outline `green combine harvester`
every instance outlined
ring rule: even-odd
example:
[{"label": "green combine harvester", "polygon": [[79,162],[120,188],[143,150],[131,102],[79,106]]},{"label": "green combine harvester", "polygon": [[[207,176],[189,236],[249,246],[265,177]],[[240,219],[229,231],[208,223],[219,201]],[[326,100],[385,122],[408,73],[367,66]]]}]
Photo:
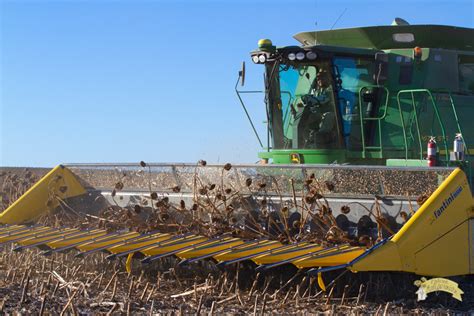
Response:
[{"label": "green combine harvester", "polygon": [[[268,150],[259,154],[261,158],[275,163],[338,164],[352,164],[398,166],[427,166],[427,145],[432,136],[439,147],[436,166],[462,166],[468,168],[469,149],[474,145],[474,131],[469,124],[474,112],[474,33],[472,29],[446,26],[424,25],[408,25],[396,19],[400,25],[369,27],[298,33],[294,36],[303,46],[274,47],[270,40],[260,40],[258,50],[251,53],[253,62],[265,66],[269,142]],[[461,134],[465,150],[464,160],[449,157],[456,134]]]},{"label": "green combine harvester", "polygon": [[[432,25],[410,25],[398,17],[391,26],[364,27],[299,33],[294,36],[302,46],[275,47],[269,39],[259,41],[257,50],[251,52],[251,60],[265,68],[265,106],[267,118],[267,148],[259,154],[262,163],[245,165],[174,164],[66,164],[56,167],[0,215],[0,223],[20,226],[4,226],[0,234],[0,242],[18,242],[20,247],[41,246],[51,252],[75,248],[85,254],[96,251],[106,251],[115,256],[141,257],[144,263],[174,255],[188,262],[212,258],[223,267],[249,259],[265,270],[288,263],[315,273],[346,268],[352,271],[403,271],[428,276],[450,276],[474,274],[474,204],[472,196],[472,160],[469,155],[474,153],[474,127],[470,121],[474,114],[474,29]],[[111,206],[158,210],[172,202],[181,205],[182,214],[188,205],[197,205],[189,210],[189,220],[204,217],[212,224],[214,220],[199,213],[199,204],[211,194],[216,203],[212,204],[213,215],[221,207],[241,215],[231,226],[245,232],[259,230],[268,235],[269,240],[249,240],[247,236],[229,240],[184,235],[158,236],[156,241],[138,242],[118,241],[112,237],[98,242],[91,236],[65,238],[61,231],[54,239],[37,237],[38,226],[31,227],[22,225],[34,223],[45,213],[54,211],[63,204],[85,213],[97,214],[97,210]],[[294,226],[300,225],[299,233],[325,230],[326,237],[339,240],[331,246],[311,242],[307,244],[277,242],[278,236],[271,237],[273,231]],[[245,80],[244,63],[236,87],[237,94],[249,119],[241,94],[250,92],[237,90],[237,85]],[[374,242],[356,245],[340,242],[349,238],[353,240],[367,238]],[[242,199],[255,206],[251,224]],[[249,190],[257,185],[262,195]],[[238,192],[240,202],[234,204],[235,196],[233,192]],[[258,210],[265,210],[264,220],[259,216]],[[20,238],[12,238],[10,233],[16,231]],[[268,221],[256,229],[257,221]],[[262,144],[251,119],[253,130]]]}]

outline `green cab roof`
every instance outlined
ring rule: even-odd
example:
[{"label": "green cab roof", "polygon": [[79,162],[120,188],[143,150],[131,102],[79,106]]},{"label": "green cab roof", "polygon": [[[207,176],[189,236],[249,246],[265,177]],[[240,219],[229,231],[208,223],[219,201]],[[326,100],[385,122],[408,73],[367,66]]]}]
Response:
[{"label": "green cab roof", "polygon": [[474,29],[468,28],[438,25],[394,25],[390,26],[379,26],[363,27],[298,33],[293,37],[305,46],[322,45],[327,45],[357,48],[376,49],[381,49],[412,48],[416,46],[428,48],[438,48],[474,51]]}]

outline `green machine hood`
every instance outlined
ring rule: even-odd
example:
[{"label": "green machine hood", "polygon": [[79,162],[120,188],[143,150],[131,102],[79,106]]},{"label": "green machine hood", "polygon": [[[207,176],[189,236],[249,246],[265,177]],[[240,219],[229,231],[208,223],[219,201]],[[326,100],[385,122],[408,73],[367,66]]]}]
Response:
[{"label": "green machine hood", "polygon": [[470,28],[436,25],[394,25],[390,26],[380,26],[364,27],[308,32],[300,32],[293,37],[304,45],[329,45],[359,48],[381,49],[412,48],[416,46],[422,47],[439,48],[474,51],[474,29]]}]

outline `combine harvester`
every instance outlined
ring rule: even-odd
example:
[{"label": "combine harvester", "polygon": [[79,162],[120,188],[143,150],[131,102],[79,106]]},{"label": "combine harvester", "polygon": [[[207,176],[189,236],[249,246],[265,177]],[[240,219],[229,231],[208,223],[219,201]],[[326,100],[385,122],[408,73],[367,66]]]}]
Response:
[{"label": "combine harvester", "polygon": [[[470,149],[474,144],[474,127],[471,122],[474,112],[474,29],[447,26],[411,25],[397,18],[391,26],[364,27],[300,33],[294,36],[303,46],[274,47],[270,40],[259,40],[258,50],[251,52],[252,61],[265,67],[265,98],[267,118],[267,147],[259,155],[263,163],[252,165],[161,164],[69,164],[57,166],[0,215],[0,243],[14,243],[17,250],[35,247],[43,249],[45,254],[75,249],[79,257],[100,251],[108,252],[110,258],[126,257],[129,268],[132,257],[146,263],[172,256],[182,259],[181,265],[203,260],[215,260],[223,268],[243,261],[254,261],[259,271],[290,264],[311,274],[340,269],[354,271],[402,271],[424,276],[447,277],[474,274],[474,206],[471,187],[472,183]],[[41,225],[41,219],[59,209],[100,221],[100,227],[84,229],[78,225],[70,228],[53,228]],[[249,119],[238,85],[245,81],[244,65],[235,89]],[[119,222],[136,229],[110,229]],[[113,214],[125,210],[127,216],[114,219]]]}]

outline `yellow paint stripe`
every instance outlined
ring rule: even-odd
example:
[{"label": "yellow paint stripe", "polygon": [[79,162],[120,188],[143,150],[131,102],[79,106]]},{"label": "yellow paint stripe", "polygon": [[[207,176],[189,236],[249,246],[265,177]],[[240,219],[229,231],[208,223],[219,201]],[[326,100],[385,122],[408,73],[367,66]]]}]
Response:
[{"label": "yellow paint stripe", "polygon": [[65,229],[56,232],[50,235],[48,234],[41,237],[33,237],[17,242],[19,244],[23,246],[34,244],[39,242],[46,241],[53,239],[53,238],[58,239],[63,238],[72,234],[82,233],[81,232],[81,231],[77,229]]},{"label": "yellow paint stripe", "polygon": [[[232,260],[245,257],[273,249],[279,248],[283,246],[280,242],[276,241],[267,241],[259,245],[252,245],[256,248],[244,250],[238,249],[232,251],[228,253],[220,254],[213,258],[220,262]],[[251,248],[251,246],[245,248]]]},{"label": "yellow paint stripe", "polygon": [[26,228],[26,226],[22,225],[6,225],[8,226],[4,226],[0,227],[0,234],[11,231],[20,229],[21,228]]},{"label": "yellow paint stripe", "polygon": [[9,230],[5,230],[0,233],[0,238],[9,236],[17,234],[25,233],[33,230],[31,229],[33,228],[23,227],[17,227],[19,228]]},{"label": "yellow paint stripe", "polygon": [[[117,236],[114,238],[108,237],[98,238],[97,240],[84,244],[77,246],[76,248],[82,252],[88,251],[104,247],[121,242],[126,243],[129,239],[134,238],[140,236],[140,234],[136,232],[126,232],[128,233],[121,234]],[[110,238],[112,239],[107,239]],[[103,240],[106,239],[105,241]]]},{"label": "yellow paint stripe", "polygon": [[4,242],[18,239],[22,238],[35,237],[39,237],[52,232],[56,231],[55,229],[47,227],[41,227],[39,228],[17,234],[8,235],[1,237],[0,238],[0,242]]},{"label": "yellow paint stripe", "polygon": [[140,251],[147,256],[151,256],[165,253],[178,250],[188,246],[209,240],[205,237],[199,236],[195,236],[191,237],[187,237],[177,241],[175,240],[159,245],[148,248]]},{"label": "yellow paint stripe", "polygon": [[169,234],[165,234],[157,233],[150,236],[146,236],[146,237],[131,241],[129,243],[125,242],[124,244],[115,246],[112,247],[107,249],[110,252],[116,254],[114,253],[119,253],[132,250],[135,249],[149,245],[172,238],[173,236]]},{"label": "yellow paint stripe", "polygon": [[[246,241],[242,240],[242,243],[241,243],[225,248],[223,247],[220,251],[219,249],[219,254],[214,255],[213,257],[214,259],[219,256],[225,255],[231,253],[235,253],[242,252],[248,250],[253,248],[251,247],[258,247],[267,242],[269,240],[252,240]],[[221,250],[225,250],[226,251],[221,251]],[[217,251],[212,251],[215,252]]]},{"label": "yellow paint stripe", "polygon": [[107,234],[107,232],[102,230],[98,230],[100,231],[92,231],[86,236],[74,238],[74,237],[70,239],[54,241],[54,242],[47,243],[47,246],[54,249],[72,245],[81,242],[97,238],[98,237],[103,236]]},{"label": "yellow paint stripe", "polygon": [[280,242],[273,240],[264,239],[260,240],[250,240],[246,242],[246,243],[236,247],[233,250],[233,252],[242,252],[250,250],[255,247],[257,247],[269,244],[270,243],[278,243]]},{"label": "yellow paint stripe", "polygon": [[252,259],[255,263],[260,265],[265,264],[269,264],[276,263],[282,261],[291,259],[308,253],[318,251],[324,248],[319,245],[306,245],[301,247],[296,247],[290,250],[272,254],[260,256]]},{"label": "yellow paint stripe", "polygon": [[16,234],[23,234],[27,232],[31,232],[40,231],[47,229],[54,229],[49,227],[43,226],[36,226],[34,227],[25,227],[18,230],[10,230],[3,233],[0,236],[8,236]]},{"label": "yellow paint stripe", "polygon": [[347,263],[351,261],[363,253],[364,253],[365,249],[360,247],[343,247],[336,249],[331,249],[331,251],[319,253],[318,255],[313,255],[308,258],[304,258],[294,261],[293,263],[296,267],[301,268],[305,268],[320,267],[341,265]]},{"label": "yellow paint stripe", "polygon": [[245,242],[241,239],[235,238],[227,238],[229,239],[224,239],[213,244],[198,247],[195,249],[186,250],[182,252],[176,254],[179,258],[188,259],[202,256],[211,253],[227,249],[243,244]]}]

